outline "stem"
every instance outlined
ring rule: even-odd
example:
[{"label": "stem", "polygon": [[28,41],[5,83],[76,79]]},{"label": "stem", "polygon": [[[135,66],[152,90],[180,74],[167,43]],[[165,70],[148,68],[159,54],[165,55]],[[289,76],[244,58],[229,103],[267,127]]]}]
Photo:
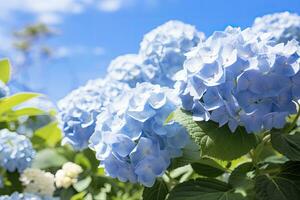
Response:
[{"label": "stem", "polygon": [[169,188],[169,189],[174,188],[172,187],[178,183],[178,181],[176,179],[172,178],[169,172],[167,171],[166,170],[165,175],[169,178],[169,182],[167,184]]},{"label": "stem", "polygon": [[262,153],[265,146],[269,141],[270,143],[271,136],[269,131],[268,131],[263,134],[264,135],[262,139],[261,138],[261,143],[259,144],[258,145],[255,149],[252,149],[249,153],[249,155],[251,159],[255,169],[256,173],[259,174],[261,173],[261,171],[258,165],[259,161],[259,157],[261,153]]}]

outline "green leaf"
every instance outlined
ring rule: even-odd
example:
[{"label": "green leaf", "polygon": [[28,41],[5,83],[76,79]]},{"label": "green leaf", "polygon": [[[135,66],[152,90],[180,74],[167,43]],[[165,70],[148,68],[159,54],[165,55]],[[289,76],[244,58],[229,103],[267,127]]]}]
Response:
[{"label": "green leaf", "polygon": [[85,168],[86,169],[91,169],[92,167],[90,162],[88,158],[81,152],[79,153],[77,153],[74,160],[76,164],[77,164]]},{"label": "green leaf", "polygon": [[178,158],[173,159],[170,167],[169,168],[169,169],[173,169],[187,165],[191,163],[197,162],[197,161],[201,159],[200,154],[199,147],[194,141],[190,141],[192,142],[182,149],[182,156]]},{"label": "green leaf", "polygon": [[295,161],[300,161],[300,133],[298,132],[297,132],[293,134],[282,134],[278,132],[275,132],[271,134],[271,141],[273,148],[277,150],[280,153],[284,155],[288,158]]},{"label": "green leaf", "polygon": [[225,173],[226,171],[226,169],[224,168],[215,161],[209,158],[204,158],[195,163],[192,163],[191,165],[194,171],[198,174],[202,176],[209,177],[217,177]]},{"label": "green leaf", "polygon": [[5,83],[7,83],[10,79],[11,70],[10,63],[8,59],[2,59],[4,60],[0,60],[0,80],[4,82]]},{"label": "green leaf", "polygon": [[300,192],[295,183],[284,177],[277,176],[261,175],[257,177],[256,176],[255,185],[256,196],[257,200],[296,200],[300,199]]},{"label": "green leaf", "polygon": [[281,168],[281,170],[279,174],[276,176],[282,177],[294,182],[297,186],[300,191],[300,161],[289,161],[285,163],[284,164]]},{"label": "green leaf", "polygon": [[36,108],[22,108],[18,110],[12,110],[7,112],[1,117],[0,121],[14,121],[18,120],[21,116],[33,117],[34,116],[45,115],[46,113],[46,112]]},{"label": "green leaf", "polygon": [[253,134],[247,134],[243,127],[238,127],[236,133],[231,133],[228,126],[224,126],[220,127],[215,123],[211,121],[205,122],[195,122],[192,117],[191,113],[178,109],[174,114],[174,120],[186,127],[189,133],[196,143],[200,145],[201,156],[207,155],[218,159],[225,160],[233,160],[238,158],[244,155],[257,145],[257,137]]},{"label": "green leaf", "polygon": [[32,165],[32,167],[41,169],[45,169],[50,168],[63,166],[62,165],[67,162],[67,159],[61,155],[56,152],[55,149],[46,149],[42,150],[37,153]]},{"label": "green leaf", "polygon": [[168,188],[166,184],[163,180],[157,180],[154,185],[153,187],[149,188],[144,188],[143,195],[143,200],[165,200],[166,197],[169,191],[168,192]]},{"label": "green leaf", "polygon": [[61,130],[58,126],[58,122],[55,121],[55,122],[50,123],[47,125],[39,129],[35,132],[34,136],[40,138],[44,140],[46,145],[47,145],[50,147],[55,147],[55,146],[61,139],[61,134],[62,136]]},{"label": "green leaf", "polygon": [[4,113],[5,112],[12,110],[15,107],[29,100],[39,96],[41,94],[33,93],[17,93],[19,94],[15,94],[15,95],[3,98],[0,101],[0,115]]},{"label": "green leaf", "polygon": [[254,185],[254,180],[253,182],[254,174],[254,168],[253,163],[249,162],[239,165],[238,167],[234,169],[229,178],[229,184],[235,188],[239,188],[245,191],[252,189],[253,189]]},{"label": "green leaf", "polygon": [[234,189],[231,186],[224,182],[214,179],[205,178],[201,178],[201,179],[192,180],[179,184],[176,186],[174,188],[170,193],[168,200],[196,200],[200,199],[207,200],[242,200],[246,198],[241,195],[242,194],[234,193]]},{"label": "green leaf", "polygon": [[73,187],[71,187],[67,189],[61,189],[57,190],[57,195],[54,196],[59,196],[60,198],[58,199],[63,200],[70,200],[76,193],[76,192]]},{"label": "green leaf", "polygon": [[79,193],[78,193],[72,196],[70,200],[83,200],[86,194],[86,192],[81,192]]},{"label": "green leaf", "polygon": [[81,180],[74,184],[73,185],[74,189],[78,192],[81,192],[88,188],[91,182],[92,182],[92,178],[90,176],[86,177],[87,178]]}]

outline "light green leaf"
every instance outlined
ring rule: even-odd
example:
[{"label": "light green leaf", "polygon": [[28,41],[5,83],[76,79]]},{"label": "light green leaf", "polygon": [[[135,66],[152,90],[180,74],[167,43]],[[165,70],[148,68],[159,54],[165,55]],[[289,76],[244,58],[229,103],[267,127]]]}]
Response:
[{"label": "light green leaf", "polygon": [[4,82],[5,83],[7,83],[10,79],[11,70],[10,63],[8,59],[4,59],[0,60],[0,80]]},{"label": "light green leaf", "polygon": [[292,134],[283,134],[279,132],[275,132],[271,134],[271,141],[273,148],[277,150],[280,153],[284,155],[288,158],[295,161],[300,161],[300,133],[298,132],[296,132]]},{"label": "light green leaf", "polygon": [[56,144],[61,140],[61,136],[62,136],[61,130],[58,126],[58,122],[55,121],[55,122],[50,123],[47,125],[37,130],[34,135],[36,137],[38,137],[44,140],[46,144],[50,147],[55,147]]},{"label": "light green leaf", "polygon": [[296,200],[300,199],[300,192],[295,183],[288,179],[287,178],[278,176],[261,175],[257,177],[256,178],[255,184],[256,198],[258,200]]},{"label": "light green leaf", "polygon": [[192,180],[179,184],[173,188],[173,189],[170,193],[168,200],[201,200],[199,199],[208,200],[242,200],[247,199],[240,194],[236,193],[234,193],[234,189],[231,186],[224,182],[215,179],[203,178],[199,178],[201,179]]},{"label": "light green leaf", "polygon": [[237,132],[233,133],[229,130],[228,126],[219,127],[218,124],[211,121],[205,122],[195,122],[193,119],[191,114],[185,111],[178,109],[174,114],[174,120],[186,127],[190,135],[199,146],[200,144],[200,151],[202,156],[206,156],[205,155],[217,158],[223,160],[233,160],[238,158],[246,154],[253,148],[257,145],[257,137],[253,134],[247,134],[245,130],[241,127],[238,127]]},{"label": "light green leaf", "polygon": [[169,191],[168,192],[168,188],[166,184],[163,180],[157,180],[154,186],[150,188],[144,188],[143,195],[143,200],[165,200],[166,197]]},{"label": "light green leaf", "polygon": [[14,121],[18,120],[21,116],[25,116],[29,117],[41,115],[45,115],[46,113],[46,112],[36,108],[22,108],[18,110],[12,110],[5,113],[0,119],[0,121]]},{"label": "light green leaf", "polygon": [[73,185],[74,189],[78,192],[82,192],[86,189],[88,188],[92,181],[92,178],[89,176],[81,180],[74,184]]},{"label": "light green leaf", "polygon": [[88,158],[81,152],[79,153],[77,153],[74,160],[75,160],[75,163],[85,168],[86,169],[91,169],[92,167],[90,162]]},{"label": "light green leaf", "polygon": [[15,94],[15,95],[3,98],[0,101],[0,115],[4,113],[5,112],[12,110],[15,107],[27,101],[36,97],[40,96],[40,94],[34,93],[17,93],[19,94]]},{"label": "light green leaf", "polygon": [[194,171],[198,174],[202,176],[209,177],[217,177],[221,175],[226,172],[226,169],[224,168],[215,161],[209,158],[203,158],[192,164],[191,165]]},{"label": "light green leaf", "polygon": [[78,193],[72,196],[70,200],[83,200],[87,192],[82,192]]},{"label": "light green leaf", "polygon": [[63,165],[63,164],[67,162],[67,159],[61,155],[56,152],[55,149],[43,149],[37,153],[32,165],[34,168],[45,169],[51,168],[54,167],[59,167]]}]

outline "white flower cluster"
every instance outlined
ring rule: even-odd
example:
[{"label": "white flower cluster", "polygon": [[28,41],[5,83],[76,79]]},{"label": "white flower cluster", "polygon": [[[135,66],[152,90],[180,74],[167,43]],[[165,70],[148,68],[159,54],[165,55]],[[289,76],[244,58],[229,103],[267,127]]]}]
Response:
[{"label": "white flower cluster", "polygon": [[70,162],[68,162],[63,165],[62,169],[58,170],[55,175],[55,182],[57,187],[60,188],[62,187],[66,189],[67,188],[68,188],[72,185],[77,182],[77,179],[80,173],[82,173],[83,169],[78,165],[74,163]]},{"label": "white flower cluster", "polygon": [[271,33],[275,42],[278,43],[284,42],[285,43],[293,39],[300,41],[300,16],[294,13],[284,12],[280,13],[269,14],[261,17],[256,18],[252,27],[253,31],[257,32],[255,33],[264,32]]},{"label": "white flower cluster", "polygon": [[24,192],[29,193],[40,194],[38,195],[52,196],[55,190],[54,181],[54,175],[49,172],[46,172],[42,170],[38,169],[31,168],[27,168],[20,176],[20,180],[25,187]]}]

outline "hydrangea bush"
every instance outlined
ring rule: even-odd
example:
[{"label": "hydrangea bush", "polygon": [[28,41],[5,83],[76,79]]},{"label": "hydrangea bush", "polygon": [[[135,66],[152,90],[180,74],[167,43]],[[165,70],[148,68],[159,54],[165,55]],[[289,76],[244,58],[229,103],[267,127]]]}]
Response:
[{"label": "hydrangea bush", "polygon": [[59,114],[53,108],[47,109],[47,103],[38,100],[39,94],[25,93],[9,95],[7,85],[10,75],[9,61],[0,59],[0,200],[22,199],[101,200],[193,200],[197,199],[258,200],[300,199],[299,175],[300,163],[300,130],[299,125],[300,75],[299,16],[285,12],[269,15],[256,19],[252,27],[244,29],[229,27],[225,30],[215,32],[205,40],[203,34],[190,25],[177,21],[170,21],[145,35],[137,54],[129,54],[121,56],[111,61],[106,78],[93,80],[72,92],[58,103]]},{"label": "hydrangea bush", "polygon": [[174,76],[182,67],[182,65],[186,58],[185,54],[199,43],[205,38],[204,33],[197,31],[195,27],[176,20],[170,21],[160,26],[146,34],[140,44],[140,49],[138,54],[131,54],[118,57],[112,61],[108,68],[108,76],[112,79],[128,83],[130,87],[135,87],[136,83],[149,82],[153,84],[157,84],[170,87],[174,84]]},{"label": "hydrangea bush", "polygon": [[284,12],[280,13],[270,14],[260,17],[256,18],[253,24],[252,29],[257,33],[262,32],[271,33],[274,41],[278,43],[282,42],[285,43],[293,39],[300,41],[300,16],[294,13]]},{"label": "hydrangea bush", "polygon": [[35,154],[35,152],[29,139],[22,135],[16,134],[18,133],[8,131],[7,129],[4,129],[0,131],[0,166],[11,172],[18,170],[20,173],[28,167],[30,167]]},{"label": "hydrangea bush", "polygon": [[240,29],[228,27],[224,32],[216,32],[203,43],[189,53],[183,70],[178,73],[176,86],[182,101],[182,108],[192,112],[194,121],[205,121],[212,120],[216,122],[221,126],[227,124],[233,133],[238,126],[244,126],[248,133],[257,132],[274,128],[280,129],[285,125],[287,116],[298,113],[294,102],[300,98],[300,87],[299,83],[300,77],[299,69],[300,65],[300,49],[298,44],[295,40],[290,41],[285,45],[282,43],[274,46],[268,45],[270,43],[264,34],[255,34],[249,29],[242,31]]},{"label": "hydrangea bush", "polygon": [[100,160],[100,164],[104,167],[105,171],[109,176],[117,178],[122,181],[138,182],[146,186],[150,187],[154,184],[156,177],[162,176],[170,164],[171,158],[182,156],[181,150],[188,142],[188,135],[183,127],[173,121],[165,124],[165,121],[169,114],[175,110],[178,104],[178,100],[174,94],[167,88],[162,88],[158,85],[153,85],[149,83],[137,84],[135,88],[121,96],[102,113],[98,117],[97,124],[95,131],[90,140],[90,147],[96,151],[96,158]]},{"label": "hydrangea bush", "polygon": [[62,141],[63,144],[69,143],[74,149],[79,150],[85,149],[88,145],[88,141],[94,130],[96,123],[96,118],[99,113],[118,95],[129,88],[127,84],[122,83],[108,79],[97,79],[89,82],[83,87],[81,87],[73,91],[67,96],[58,103],[58,106],[60,110],[60,115],[62,127],[64,133],[64,137]]}]

